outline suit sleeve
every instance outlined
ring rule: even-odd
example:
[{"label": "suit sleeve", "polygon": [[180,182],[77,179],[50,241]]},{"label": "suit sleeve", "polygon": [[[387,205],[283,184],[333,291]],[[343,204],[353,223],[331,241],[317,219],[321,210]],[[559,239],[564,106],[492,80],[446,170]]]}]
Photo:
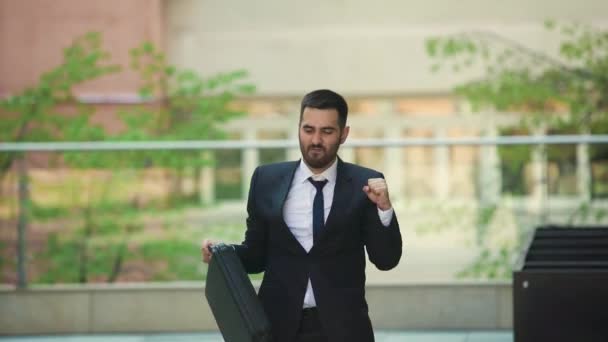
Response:
[{"label": "suit sleeve", "polygon": [[245,239],[240,245],[235,245],[235,249],[244,266],[247,273],[259,273],[265,270],[266,256],[266,248],[267,238],[266,225],[262,222],[257,213],[256,204],[256,189],[258,178],[259,168],[256,168],[252,176],[248,198],[247,207],[247,213]]},{"label": "suit sleeve", "polygon": [[[394,210],[393,215],[389,226],[384,226],[379,218],[377,206],[366,197],[366,202],[364,217],[364,242],[366,246],[367,253],[371,262],[380,270],[389,270],[393,268],[398,264],[402,254],[402,239],[398,221]],[[381,173],[380,177],[385,178]]]}]

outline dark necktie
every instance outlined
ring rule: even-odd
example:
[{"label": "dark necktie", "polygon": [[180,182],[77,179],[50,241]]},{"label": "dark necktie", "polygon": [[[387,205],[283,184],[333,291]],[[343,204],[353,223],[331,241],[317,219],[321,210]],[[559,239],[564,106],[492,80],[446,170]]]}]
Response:
[{"label": "dark necktie", "polygon": [[316,187],[316,192],[313,203],[313,240],[316,242],[320,233],[324,226],[324,202],[323,193],[322,189],[328,181],[326,180],[316,181],[311,178],[307,179]]}]

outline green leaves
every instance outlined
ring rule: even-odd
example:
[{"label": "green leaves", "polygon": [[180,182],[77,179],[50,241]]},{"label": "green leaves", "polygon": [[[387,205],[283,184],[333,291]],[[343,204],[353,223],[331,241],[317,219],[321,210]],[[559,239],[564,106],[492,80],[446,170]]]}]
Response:
[{"label": "green leaves", "polygon": [[512,274],[512,263],[513,255],[518,251],[512,245],[504,244],[495,248],[483,248],[480,254],[475,259],[472,264],[468,266],[457,275],[458,277],[475,278],[502,279],[510,279]]},{"label": "green leaves", "polygon": [[[526,114],[524,120],[504,134],[528,134],[533,128],[542,126],[550,133],[608,133],[608,31],[577,23],[562,24],[548,19],[544,24],[548,32],[560,36],[561,40],[558,50],[549,54],[492,32],[482,31],[430,38],[426,42],[426,51],[432,62],[431,71],[458,72],[472,69],[485,71],[483,77],[457,86],[454,92],[469,101],[475,111],[490,107],[502,111],[514,111]],[[518,242],[496,246],[483,239],[484,235],[481,231],[483,249],[477,260],[460,275],[472,277],[510,277],[510,257],[515,253]],[[522,175],[531,158],[530,146],[506,146],[498,149],[500,155],[503,193],[522,195],[528,191],[522,181]],[[605,177],[602,171],[608,156],[606,146],[590,145],[589,150],[592,159],[593,183],[592,195],[607,193],[601,180]],[[571,165],[575,163],[574,147],[560,146],[546,149],[548,159],[557,165]],[[477,225],[479,229],[484,229],[495,214],[493,206],[479,213]],[[575,214],[586,217],[603,218],[605,213],[581,208]]]},{"label": "green leaves", "polygon": [[[223,136],[219,124],[245,113],[230,109],[230,103],[239,95],[246,95],[255,92],[255,87],[245,81],[249,74],[244,69],[221,73],[205,77],[193,70],[181,69],[167,63],[164,54],[148,41],[131,50],[131,66],[140,76],[142,81],[139,91],[141,97],[148,99],[161,98],[163,105],[146,110],[144,122],[137,119],[142,117],[142,109],[136,109],[131,113],[122,113],[121,117],[127,126],[126,130],[116,138],[120,140],[141,140],[145,138],[153,140],[184,140],[217,139]],[[148,158],[153,165],[181,168],[208,164],[209,160],[203,158],[200,151],[157,151]]]},{"label": "green leaves", "polygon": [[152,277],[156,280],[172,280],[176,279],[183,280],[197,280],[201,278],[200,262],[200,247],[197,243],[185,239],[174,238],[167,240],[153,240],[143,243],[140,248],[140,252],[144,260],[150,263],[167,263],[166,267],[162,270],[158,270]]},{"label": "green leaves", "polygon": [[[605,98],[608,93],[608,32],[580,24],[559,24],[548,19],[544,24],[549,31],[564,35],[558,53],[570,64],[565,64],[550,56],[491,32],[474,32],[442,37],[432,37],[426,41],[427,54],[434,60],[430,70],[436,72],[444,68],[456,72],[481,65],[486,74],[482,79],[461,85],[456,88],[456,93],[470,101],[476,110],[490,106],[499,110],[533,112],[555,112],[557,108],[568,108],[570,121],[575,122],[585,119],[592,123],[605,114],[608,104]],[[547,124],[551,119],[547,116]]]},{"label": "green leaves", "polygon": [[440,38],[431,38],[427,39],[425,44],[427,53],[430,57],[436,57],[437,55],[438,46],[440,42]]},{"label": "green leaves", "polygon": [[[487,52],[483,43],[473,40],[466,34],[462,34],[448,37],[433,37],[426,40],[426,50],[428,55],[439,61],[431,65],[431,72],[437,72],[443,67],[450,67],[451,71],[458,72],[472,66],[477,58],[480,52]],[[440,61],[449,59],[451,63],[443,63]]]},{"label": "green leaves", "polygon": [[[74,102],[73,88],[84,82],[119,70],[119,66],[103,64],[109,58],[109,54],[101,48],[101,37],[99,33],[92,32],[75,39],[71,45],[64,49],[64,58],[62,63],[41,76],[38,84],[4,100],[0,101],[0,108],[15,114],[6,118],[12,124],[6,124],[12,128],[0,134],[3,141],[76,140],[89,137],[84,132],[91,125],[87,118],[91,113],[90,109],[83,105],[77,105],[78,113],[74,118],[63,117],[64,120],[59,119],[64,114],[55,112],[56,105],[66,102]],[[93,135],[99,136],[99,132],[95,131]],[[67,129],[65,123],[69,123]]]},{"label": "green leaves", "polygon": [[[140,77],[139,95],[147,102],[138,106],[127,106],[117,114],[124,125],[119,132],[108,132],[98,125],[92,123],[93,107],[80,103],[74,93],[75,87],[84,83],[121,70],[120,66],[109,63],[110,54],[103,49],[101,33],[91,32],[74,40],[72,44],[64,49],[62,63],[42,75],[36,85],[1,101],[0,141],[129,141],[218,139],[227,135],[221,129],[221,123],[244,114],[230,106],[238,96],[254,93],[255,87],[247,81],[248,73],[244,70],[235,70],[212,75],[203,75],[193,70],[185,70],[169,64],[165,55],[152,42],[144,42],[130,51],[131,59],[130,66]],[[104,192],[95,191],[95,182],[77,184],[64,196],[73,198],[70,207],[81,208],[70,215],[85,222],[64,237],[51,237],[45,256],[49,258],[49,271],[41,281],[87,281],[87,275],[96,278],[111,271],[110,279],[115,279],[124,257],[127,240],[133,232],[142,228],[142,224],[134,218],[105,215],[104,206],[123,212],[126,201],[133,206],[132,210],[140,210],[138,192],[143,185],[135,176],[131,183],[136,190],[119,189],[107,179],[101,180]],[[211,156],[200,151],[165,151],[64,152],[53,155],[61,157],[64,164],[85,174],[94,169],[106,169],[103,173],[123,177],[129,172],[135,172],[142,168],[155,167],[165,174],[171,187],[167,199],[160,198],[164,205],[178,202],[186,197],[199,199],[199,194],[183,193],[182,181],[186,174],[200,184],[200,167],[211,164]],[[5,153],[0,155],[0,173],[6,173],[19,153]],[[41,209],[34,213],[37,219],[56,219],[64,213],[60,210]],[[109,245],[105,238],[120,235],[121,241]]]}]

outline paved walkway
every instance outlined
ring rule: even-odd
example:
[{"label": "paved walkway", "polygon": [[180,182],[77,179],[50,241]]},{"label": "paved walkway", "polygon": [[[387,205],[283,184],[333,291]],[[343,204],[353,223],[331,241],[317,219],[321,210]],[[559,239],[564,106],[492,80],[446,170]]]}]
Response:
[{"label": "paved walkway", "polygon": [[[63,335],[41,336],[5,337],[0,337],[0,342],[57,342],[61,341],[70,342],[221,342],[222,339],[219,333],[192,333],[188,334],[154,334],[140,335],[136,334],[122,335]],[[513,342],[512,331],[379,331],[376,334],[376,342],[490,342]]]}]

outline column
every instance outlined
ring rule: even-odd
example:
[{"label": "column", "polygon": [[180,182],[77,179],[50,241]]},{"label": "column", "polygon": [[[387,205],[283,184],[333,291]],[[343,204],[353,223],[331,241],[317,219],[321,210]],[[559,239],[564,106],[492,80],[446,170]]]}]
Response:
[{"label": "column", "polygon": [[[388,146],[383,148],[383,167],[377,166],[385,177],[390,190],[391,200],[396,201],[404,198],[404,160],[402,151],[403,147],[392,147]],[[402,138],[402,133],[401,120],[396,116],[395,103],[391,98],[386,100],[379,100],[376,105],[377,114],[377,119],[390,124],[378,126],[382,128],[382,137],[387,140],[398,139]]]},{"label": "column", "polygon": [[346,146],[345,147],[344,145],[340,147],[339,152],[338,154],[343,161],[351,163],[354,163],[356,158],[355,157],[355,148]]},{"label": "column", "polygon": [[[537,212],[539,220],[539,224],[543,224],[547,222],[547,207],[548,190],[547,167],[546,149],[544,144],[537,144],[532,147],[532,175],[533,179],[532,200],[531,204],[533,211]],[[537,128],[534,132],[534,136],[539,137],[545,137],[545,128]]]},{"label": "column", "polygon": [[[403,147],[384,147],[384,172],[390,191],[391,199],[399,200],[404,198],[404,182],[405,175],[404,171],[405,167],[404,162]],[[400,125],[391,125],[386,125],[383,134],[386,139],[397,139],[402,138],[402,130]],[[388,117],[386,122],[398,122],[397,119],[390,119]]]},{"label": "column", "polygon": [[[447,199],[449,195],[450,176],[450,157],[449,146],[445,145],[435,146],[433,151],[434,157],[434,169],[435,191],[436,198],[443,200]],[[446,137],[445,128],[437,128],[433,136],[437,139],[442,139]]]},{"label": "column", "polygon": [[[202,205],[208,205],[214,203],[215,199],[215,169],[212,164],[201,168],[200,173],[201,180],[199,184],[199,200]],[[203,152],[202,151],[204,160],[209,161],[209,163],[213,163],[215,159],[214,154],[211,150],[208,150]]]},{"label": "column", "polygon": [[[255,169],[259,164],[259,152],[257,148],[246,147],[243,151],[241,163],[241,167],[242,175],[241,173],[242,183],[242,197],[245,201],[248,196],[249,189],[251,177]],[[248,128],[243,131],[243,140],[248,142],[252,142],[257,140],[257,130],[252,128]]]},{"label": "column", "polygon": [[293,105],[290,110],[289,117],[290,118],[286,134],[289,140],[295,142],[297,146],[294,148],[288,148],[286,155],[288,161],[299,160],[301,157],[301,153],[299,147],[299,139],[298,135],[299,129],[299,121],[300,115],[299,111],[300,109],[299,104]]},{"label": "column", "polygon": [[[481,205],[492,205],[497,203],[500,197],[501,191],[501,175],[498,149],[497,145],[481,145],[479,152],[479,178],[478,183]],[[492,123],[487,126],[483,132],[483,136],[489,138],[496,138],[498,131],[495,125]]]},{"label": "column", "polygon": [[[288,128],[287,136],[290,141],[294,141],[297,145],[299,141],[298,132],[298,124],[294,122],[293,127]],[[301,153],[298,144],[298,147],[292,148],[288,148],[287,150],[286,157],[287,155],[287,160],[291,161],[293,160],[297,160],[301,158]]]},{"label": "column", "polygon": [[[582,201],[589,201],[591,198],[591,169],[589,155],[589,144],[579,143],[576,150],[577,160],[577,167],[576,171],[577,183],[578,194]],[[588,131],[585,135],[589,135]]]}]

